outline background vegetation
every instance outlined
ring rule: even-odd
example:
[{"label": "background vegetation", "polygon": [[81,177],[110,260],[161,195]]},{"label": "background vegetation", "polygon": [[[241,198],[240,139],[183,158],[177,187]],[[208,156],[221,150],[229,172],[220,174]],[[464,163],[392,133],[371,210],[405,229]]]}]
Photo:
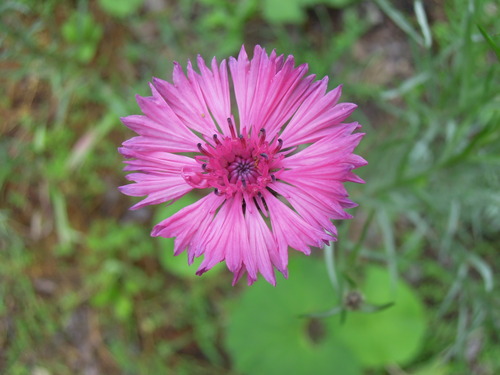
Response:
[{"label": "background vegetation", "polygon": [[[0,324],[0,373],[12,375],[85,374],[399,374],[430,375],[461,374],[491,375],[500,373],[500,256],[500,82],[499,55],[500,10],[497,2],[485,0],[416,1],[296,0],[74,0],[5,0],[0,5]],[[339,224],[340,238],[333,252],[317,250],[311,258],[292,256],[291,277],[274,289],[260,282],[252,287],[230,287],[231,276],[221,267],[200,278],[193,276],[195,269],[185,267],[185,257],[171,257],[171,241],[149,238],[150,227],[173,208],[155,207],[130,212],[133,200],[118,193],[117,186],[126,183],[117,147],[132,134],[120,124],[118,117],[139,112],[134,94],[149,95],[147,83],[154,76],[169,79],[174,59],[182,64],[200,54],[206,57],[235,55],[243,43],[250,49],[257,43],[308,63],[313,74],[330,76],[331,87],[344,83],[344,100],[360,104],[354,118],[362,123],[367,134],[358,151],[370,164],[358,171],[368,184],[348,187],[359,207],[351,211],[356,219]]]}]

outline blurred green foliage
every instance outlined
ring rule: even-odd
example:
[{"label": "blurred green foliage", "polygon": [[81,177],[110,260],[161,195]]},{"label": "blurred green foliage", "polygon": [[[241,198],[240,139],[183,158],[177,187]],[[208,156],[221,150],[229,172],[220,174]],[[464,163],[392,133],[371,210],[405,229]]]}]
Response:
[{"label": "blurred green foliage", "polygon": [[305,9],[314,5],[323,4],[336,8],[341,8],[346,7],[358,0],[262,0],[262,12],[264,17],[268,22],[277,24],[286,23],[300,23],[305,21],[306,17]]},{"label": "blurred green foliage", "polygon": [[[387,365],[407,363],[412,360],[422,346],[426,325],[422,303],[411,289],[401,282],[392,283],[387,271],[376,267],[368,268],[364,280],[359,286],[362,294],[354,290],[342,296],[332,290],[325,272],[323,263],[317,259],[302,259],[294,256],[290,265],[290,280],[283,281],[275,289],[263,281],[245,291],[241,297],[233,303],[227,330],[226,347],[234,358],[236,367],[244,373],[267,374],[316,374],[347,375],[362,374],[362,368],[382,368]],[[340,299],[349,312],[347,316],[318,314],[323,319],[316,319],[317,313],[328,309]],[[393,307],[374,313],[366,308],[366,302],[379,304],[389,302],[394,303]],[[353,300],[359,296],[359,304]]]},{"label": "blurred green foliage", "polygon": [[[438,375],[455,374],[491,375],[500,373],[500,300],[498,291],[500,224],[500,65],[497,58],[500,24],[498,3],[486,0],[436,2],[352,1],[277,0],[133,0],[112,2],[104,0],[8,0],[0,3],[0,118],[0,372],[13,375],[95,373],[118,374],[172,373],[177,374],[253,374],[277,364],[271,356],[289,358],[290,373],[317,357],[318,373],[330,371],[329,360],[337,356],[346,373]],[[339,223],[339,238],[334,255],[323,262],[296,257],[289,280],[281,280],[276,290],[266,285],[231,287],[231,276],[223,267],[201,278],[193,277],[197,266],[185,267],[186,256],[171,257],[173,240],[149,238],[150,228],[192,197],[171,206],[128,211],[132,201],[116,190],[125,183],[117,147],[132,134],[119,123],[118,117],[140,112],[133,100],[134,94],[149,95],[146,82],[154,75],[168,80],[173,60],[183,63],[201,53],[206,59],[237,54],[243,42],[249,51],[255,43],[295,57],[297,63],[308,63],[311,73],[330,76],[331,87],[344,83],[343,99],[360,105],[353,118],[363,124],[366,135],[358,151],[370,164],[359,171],[368,184],[348,187],[359,207],[353,211],[354,221]],[[425,305],[426,333],[422,317],[391,335],[384,327],[410,316],[401,302],[369,314],[338,308],[349,291],[356,290],[376,307],[394,301],[385,294],[402,285],[413,306]],[[361,275],[370,273],[375,264],[387,270],[364,285]],[[327,318],[296,318],[297,314],[320,313],[333,308]],[[388,356],[382,356],[361,346],[371,342]],[[251,364],[258,350],[270,356]],[[265,334],[269,344],[251,338]]]},{"label": "blurred green foliage", "polygon": [[304,263],[299,259],[292,258],[290,266],[290,280],[285,281],[281,276],[278,286],[274,288],[261,280],[254,286],[245,291],[239,299],[231,303],[226,339],[226,348],[233,357],[236,368],[243,373],[268,374],[286,374],[293,373],[299,375],[314,373],[319,375],[328,374],[339,374],[352,375],[361,374],[361,367],[359,361],[345,342],[341,341],[335,331],[337,327],[333,319],[309,320],[304,314],[325,310],[337,299],[332,290],[322,264],[315,259],[306,259]]},{"label": "blurred green foliage", "polygon": [[129,16],[137,12],[143,4],[145,0],[124,0],[120,1],[106,0],[99,0],[98,2],[100,6],[104,11],[110,15],[118,17],[124,17]]},{"label": "blurred green foliage", "polygon": [[75,11],[62,26],[61,31],[64,38],[74,49],[74,59],[83,63],[87,63],[94,57],[98,45],[102,37],[103,31],[102,26],[94,20],[91,14]]}]

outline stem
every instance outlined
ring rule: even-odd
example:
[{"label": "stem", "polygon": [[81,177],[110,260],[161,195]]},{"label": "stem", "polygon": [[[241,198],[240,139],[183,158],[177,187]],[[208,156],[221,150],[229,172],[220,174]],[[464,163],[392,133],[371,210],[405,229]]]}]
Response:
[{"label": "stem", "polygon": [[333,241],[330,241],[329,245],[325,247],[324,253],[326,266],[327,268],[327,272],[331,283],[335,291],[339,292],[339,284],[337,276],[335,269],[334,248],[334,246]]}]

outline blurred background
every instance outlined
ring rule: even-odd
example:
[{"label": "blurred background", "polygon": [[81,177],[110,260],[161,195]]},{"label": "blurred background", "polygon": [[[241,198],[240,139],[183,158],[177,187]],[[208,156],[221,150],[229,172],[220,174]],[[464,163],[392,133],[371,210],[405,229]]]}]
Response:
[{"label": "blurred background", "polygon": [[[500,233],[500,10],[497,0],[378,0],[372,1],[350,0],[3,0],[0,5],[0,371],[1,375],[104,374],[289,374],[492,375],[500,373],[500,294],[498,288]],[[172,257],[172,240],[149,237],[151,226],[197,197],[187,196],[173,207],[148,207],[135,212],[127,209],[138,200],[121,195],[116,187],[126,183],[117,147],[133,135],[118,121],[120,116],[139,113],[134,94],[150,95],[147,82],[154,76],[169,80],[174,60],[184,65],[199,54],[208,59],[235,56],[243,43],[251,56],[255,43],[284,55],[293,54],[297,63],[308,63],[312,74],[330,77],[330,88],[344,83],[343,99],[360,105],[351,118],[362,123],[366,135],[357,152],[370,162],[357,172],[367,183],[347,186],[358,206],[350,212],[356,218],[339,224],[339,238],[333,254],[316,249],[311,257],[291,256],[290,280],[279,279],[276,289],[260,281],[250,288],[242,282],[234,288],[224,264],[200,278],[193,275],[196,267],[187,268],[185,255]]]}]

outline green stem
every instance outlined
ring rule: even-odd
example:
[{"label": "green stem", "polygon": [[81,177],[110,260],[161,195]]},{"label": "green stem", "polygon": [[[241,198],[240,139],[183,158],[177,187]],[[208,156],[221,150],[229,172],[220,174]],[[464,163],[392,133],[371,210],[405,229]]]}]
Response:
[{"label": "green stem", "polygon": [[335,269],[334,250],[333,240],[332,242],[331,240],[329,245],[325,247],[324,253],[326,266],[327,268],[327,272],[331,283],[335,291],[339,292],[339,283]]}]

